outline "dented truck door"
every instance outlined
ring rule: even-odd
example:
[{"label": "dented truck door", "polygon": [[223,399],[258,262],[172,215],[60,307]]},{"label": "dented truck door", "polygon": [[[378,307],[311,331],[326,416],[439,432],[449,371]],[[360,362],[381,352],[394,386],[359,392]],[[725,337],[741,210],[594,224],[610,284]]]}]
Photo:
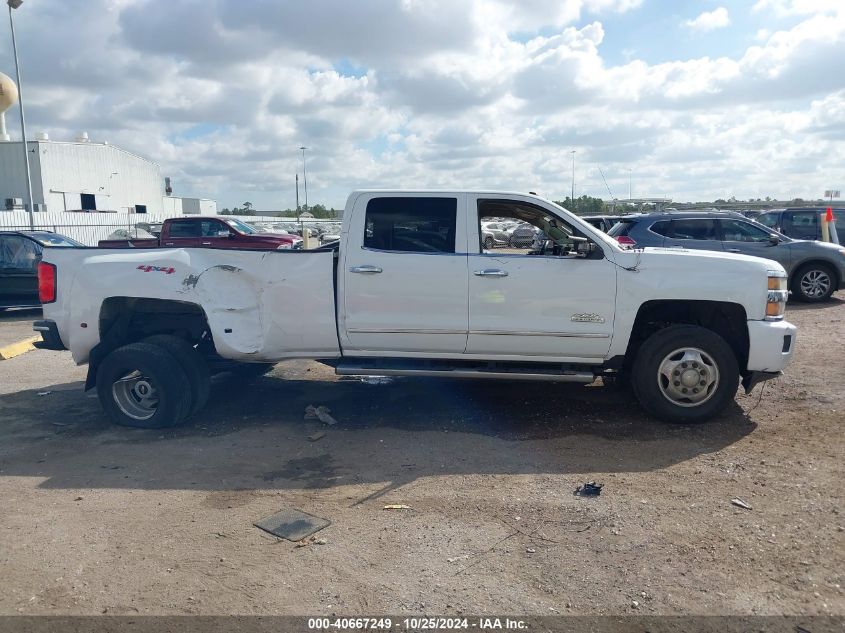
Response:
[{"label": "dented truck door", "polygon": [[272,251],[262,252],[190,249],[191,267],[195,272],[183,280],[179,300],[198,303],[204,308],[218,353],[225,357],[246,361],[272,361],[288,358],[334,358],[340,355],[335,320],[335,301],[333,277],[334,256],[332,252]]}]

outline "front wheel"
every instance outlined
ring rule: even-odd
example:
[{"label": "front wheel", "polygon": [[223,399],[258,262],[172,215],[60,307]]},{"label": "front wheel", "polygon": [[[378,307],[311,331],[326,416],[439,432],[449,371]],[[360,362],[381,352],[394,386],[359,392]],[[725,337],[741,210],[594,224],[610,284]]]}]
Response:
[{"label": "front wheel", "polygon": [[739,378],[739,367],[733,351],[722,337],[707,328],[690,325],[675,325],[658,331],[650,336],[641,346],[633,365],[632,386],[639,402],[647,412],[665,421],[679,423],[692,423],[703,422],[717,415],[735,396]]},{"label": "front wheel", "polygon": [[835,275],[829,267],[823,264],[808,264],[801,267],[795,274],[792,290],[798,300],[805,302],[819,302],[828,300],[835,290]]},{"label": "front wheel", "polygon": [[191,412],[191,385],[179,363],[169,352],[157,345],[141,342],[127,345],[112,351],[101,363],[97,372],[97,388],[99,399],[105,411],[117,424],[140,428],[162,428],[177,425]]},{"label": "front wheel", "polygon": [[494,239],[489,236],[484,239],[484,247],[487,251],[488,250],[492,249],[494,246]]}]

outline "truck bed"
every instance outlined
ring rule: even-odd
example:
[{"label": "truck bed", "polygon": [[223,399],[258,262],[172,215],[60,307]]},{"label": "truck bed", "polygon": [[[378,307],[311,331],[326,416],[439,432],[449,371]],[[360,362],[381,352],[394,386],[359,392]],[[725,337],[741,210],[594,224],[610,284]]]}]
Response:
[{"label": "truck bed", "polygon": [[138,239],[127,239],[105,240],[100,240],[98,243],[98,248],[113,248],[117,249],[130,248],[156,248],[160,246],[160,242],[158,239],[150,238],[142,238]]},{"label": "truck bed", "polygon": [[276,360],[283,358],[334,358],[340,356],[335,315],[335,253],[331,251],[263,251],[197,248],[120,249],[67,248],[51,250],[46,259],[58,268],[58,298],[49,311],[64,313],[66,326],[62,332],[63,344],[72,351],[76,363],[87,362],[91,350],[101,337],[97,325],[100,321],[102,308],[125,298],[139,297],[148,302],[180,302],[197,306],[202,310],[214,337],[214,345],[220,355],[234,360],[253,361]]}]

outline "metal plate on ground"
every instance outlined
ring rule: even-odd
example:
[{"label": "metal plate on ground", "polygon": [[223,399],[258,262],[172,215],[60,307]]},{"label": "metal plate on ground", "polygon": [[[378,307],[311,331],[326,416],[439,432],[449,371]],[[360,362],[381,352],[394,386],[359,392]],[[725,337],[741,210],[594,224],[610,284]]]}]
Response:
[{"label": "metal plate on ground", "polygon": [[255,526],[275,536],[296,542],[330,525],[331,521],[294,509],[287,509],[253,523]]}]

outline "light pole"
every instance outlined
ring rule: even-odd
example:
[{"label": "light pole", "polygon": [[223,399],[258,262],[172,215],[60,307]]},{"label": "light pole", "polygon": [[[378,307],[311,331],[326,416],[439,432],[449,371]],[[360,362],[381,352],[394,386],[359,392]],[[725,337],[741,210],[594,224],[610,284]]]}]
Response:
[{"label": "light pole", "polygon": [[307,212],[308,208],[307,181],[307,179],[305,153],[308,148],[302,145],[299,149],[302,151],[303,173],[304,196],[305,200],[305,209]]},{"label": "light pole", "polygon": [[575,212],[576,208],[576,204],[574,196],[575,188],[575,158],[576,150],[571,150],[572,160],[572,169],[571,192],[571,197],[570,197],[573,207],[572,211]]},{"label": "light pole", "polygon": [[22,88],[13,17],[12,10],[20,7],[24,0],[7,0],[9,11],[9,15],[17,82],[21,124],[22,142],[24,157],[27,192],[28,212],[30,229],[34,230],[33,202],[30,167],[28,154]]}]

